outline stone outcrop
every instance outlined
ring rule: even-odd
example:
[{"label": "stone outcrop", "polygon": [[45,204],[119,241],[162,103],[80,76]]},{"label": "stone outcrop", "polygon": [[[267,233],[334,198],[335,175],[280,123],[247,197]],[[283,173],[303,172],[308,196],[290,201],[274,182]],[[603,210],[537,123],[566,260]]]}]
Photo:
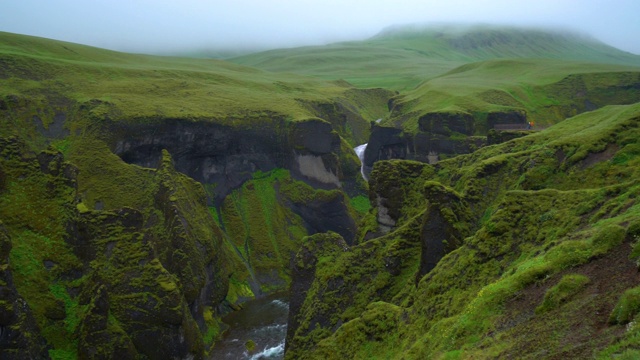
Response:
[{"label": "stone outcrop", "polygon": [[487,125],[490,130],[496,127],[496,125],[527,124],[527,117],[525,111],[504,111],[502,112],[489,112],[487,115]]},{"label": "stone outcrop", "polygon": [[329,231],[337,233],[349,244],[353,243],[356,232],[356,222],[351,216],[345,216],[349,211],[347,207],[345,197],[342,192],[336,192],[335,195],[327,199],[316,199],[309,202],[289,201],[290,208],[304,220],[307,230],[309,234],[321,233]]},{"label": "stone outcrop", "polygon": [[[77,192],[78,169],[65,161],[61,153],[49,149],[37,155],[29,152],[19,139],[0,139],[2,178],[13,185],[2,190],[3,216],[9,220],[8,229],[21,235],[17,240],[10,239],[4,226],[0,226],[0,350],[2,359],[46,358],[46,345],[37,324],[45,324],[47,334],[56,328],[55,350],[77,352],[79,359],[136,359],[142,357],[162,359],[183,358],[202,359],[213,338],[206,343],[203,335],[209,331],[212,315],[227,295],[229,258],[222,245],[222,235],[208,211],[205,193],[201,185],[175,170],[170,156],[164,152],[157,170],[143,171],[140,176],[147,176],[152,188],[147,207],[141,210],[128,207],[108,210],[90,210]],[[17,249],[12,255],[20,264],[20,283],[14,287],[9,254],[13,242]],[[25,196],[32,196],[36,204],[24,203]],[[30,219],[28,231],[23,228],[26,219]]]},{"label": "stone outcrop", "polygon": [[371,173],[369,199],[372,205],[376,210],[376,218],[379,230],[383,233],[387,233],[393,229],[398,221],[403,215],[407,190],[404,186],[407,180],[419,176],[424,169],[430,165],[413,161],[399,162],[383,161],[376,164],[375,170]]}]

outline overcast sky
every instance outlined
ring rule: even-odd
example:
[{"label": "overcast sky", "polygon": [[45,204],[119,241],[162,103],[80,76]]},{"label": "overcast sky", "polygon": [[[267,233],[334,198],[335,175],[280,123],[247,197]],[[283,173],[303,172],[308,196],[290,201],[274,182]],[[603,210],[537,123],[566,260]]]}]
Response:
[{"label": "overcast sky", "polygon": [[267,48],[322,44],[335,41],[363,39],[374,35],[385,27],[398,24],[439,22],[486,23],[532,26],[548,26],[572,29],[587,33],[611,45],[640,55],[640,0],[357,0],[25,0],[0,0],[0,30],[74,42],[122,51],[141,52],[160,52],[201,48]]}]

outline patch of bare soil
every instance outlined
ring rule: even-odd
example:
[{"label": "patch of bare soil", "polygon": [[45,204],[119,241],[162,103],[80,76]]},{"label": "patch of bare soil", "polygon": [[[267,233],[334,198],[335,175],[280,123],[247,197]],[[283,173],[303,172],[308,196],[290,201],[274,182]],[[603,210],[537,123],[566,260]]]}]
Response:
[{"label": "patch of bare soil", "polygon": [[612,158],[620,148],[617,144],[609,144],[605,150],[601,152],[597,153],[591,153],[580,163],[581,169],[585,169],[594,165],[601,162],[606,161]]},{"label": "patch of bare soil", "polygon": [[[584,359],[593,357],[594,352],[607,346],[623,334],[625,330],[624,326],[608,324],[609,317],[619,298],[626,289],[640,285],[640,276],[637,265],[628,258],[632,247],[627,241],[608,253],[586,264],[566,270],[547,279],[522,290],[506,304],[505,315],[496,328],[497,340],[510,344],[501,357],[517,359],[531,358],[540,359]],[[551,311],[536,315],[535,310],[542,302],[547,290],[558,283],[562,276],[571,273],[582,274],[590,278],[590,283],[566,303]]]}]

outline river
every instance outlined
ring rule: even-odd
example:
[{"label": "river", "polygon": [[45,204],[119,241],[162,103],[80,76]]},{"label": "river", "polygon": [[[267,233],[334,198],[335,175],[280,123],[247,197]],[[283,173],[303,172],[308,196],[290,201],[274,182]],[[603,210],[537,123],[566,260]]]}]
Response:
[{"label": "river", "polygon": [[[243,308],[224,317],[223,321],[231,327],[225,332],[223,337],[215,346],[210,355],[210,359],[248,360],[271,359],[282,359],[284,355],[284,347],[287,325],[287,318],[289,309],[288,300],[285,294],[275,294],[269,296],[244,303]],[[254,351],[250,353],[244,344],[251,339],[256,345]]]}]

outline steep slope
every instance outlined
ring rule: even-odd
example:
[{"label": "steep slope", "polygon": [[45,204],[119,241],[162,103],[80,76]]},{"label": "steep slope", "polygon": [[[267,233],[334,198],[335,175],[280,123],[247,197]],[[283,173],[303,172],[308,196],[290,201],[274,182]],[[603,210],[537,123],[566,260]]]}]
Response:
[{"label": "steep slope", "polygon": [[[432,165],[403,161],[380,162],[373,168],[371,190],[372,209],[360,244],[337,252],[320,253],[306,285],[306,295],[296,299],[300,310],[290,314],[287,358],[416,358],[585,358],[597,353],[604,357],[624,352],[638,342],[636,327],[624,326],[638,315],[638,308],[630,302],[639,280],[637,272],[638,205],[635,200],[638,192],[640,105],[610,107],[575,117],[544,131]],[[328,247],[336,240],[308,238],[306,247]],[[389,217],[395,222],[389,229]]]},{"label": "steep slope", "polygon": [[[397,158],[434,162],[449,157],[470,152],[501,137],[523,136],[527,130],[539,130],[577,114],[615,104],[630,104],[640,101],[640,68],[614,65],[585,63],[551,60],[516,59],[512,60],[491,60],[463,65],[393,98],[390,103],[391,111],[389,117],[384,119],[373,128],[365,154],[365,164],[368,170],[378,160]],[[528,125],[530,121],[534,124],[533,129]]]},{"label": "steep slope", "polygon": [[409,89],[423,81],[444,73],[462,64],[491,59],[520,58],[551,59],[640,66],[640,56],[626,53],[583,35],[560,31],[502,27],[441,25],[437,26],[403,26],[386,29],[373,38],[361,41],[339,43],[321,46],[274,50],[229,59],[234,62],[267,70],[317,76],[326,79],[344,79],[360,87],[378,86],[396,90]]},{"label": "steep slope", "polygon": [[[11,244],[8,261],[4,261],[3,272],[11,275],[12,281],[3,282],[3,294],[13,286],[23,301],[11,303],[12,296],[2,301],[2,326],[12,330],[2,334],[0,350],[3,357],[19,359],[34,356],[39,347],[48,350],[37,357],[68,358],[112,358],[131,359],[164,356],[202,358],[221,330],[221,325],[212,315],[224,300],[229,286],[229,274],[237,265],[223,246],[221,232],[209,215],[202,186],[175,170],[167,152],[159,169],[145,169],[126,164],[97,141],[85,149],[72,149],[92,158],[92,169],[76,166],[66,161],[61,153],[51,148],[37,154],[30,151],[25,143],[14,137],[0,139],[1,160],[0,217],[3,222],[3,244]],[[87,197],[104,191],[102,211],[87,208]]]},{"label": "steep slope", "polygon": [[0,220],[2,224],[2,292],[8,294],[2,304],[0,325],[14,330],[0,334],[0,355],[96,358],[203,358],[224,329],[218,318],[251,297],[288,288],[290,281],[290,257],[298,248],[301,237],[332,229],[351,241],[355,236],[355,219],[361,216],[352,208],[349,196],[361,195],[366,187],[359,178],[358,160],[351,147],[369,137],[369,122],[385,115],[391,92],[380,89],[361,90],[343,82],[328,82],[296,76],[282,76],[225,62],[125,54],[51,40],[0,33],[0,142],[3,154],[0,163]]},{"label": "steep slope", "polygon": [[[293,298],[286,358],[352,359],[395,358],[575,358],[620,356],[637,357],[637,329],[633,324],[639,312],[635,300],[640,278],[637,273],[639,208],[635,200],[638,194],[640,104],[625,106],[609,106],[567,120],[537,133],[431,165],[399,160],[377,162],[372,173],[370,200],[373,207],[360,232],[360,244],[345,248],[338,237],[309,237],[298,254],[296,266],[307,274],[293,283],[299,295]],[[320,249],[309,255],[308,248]]]}]

